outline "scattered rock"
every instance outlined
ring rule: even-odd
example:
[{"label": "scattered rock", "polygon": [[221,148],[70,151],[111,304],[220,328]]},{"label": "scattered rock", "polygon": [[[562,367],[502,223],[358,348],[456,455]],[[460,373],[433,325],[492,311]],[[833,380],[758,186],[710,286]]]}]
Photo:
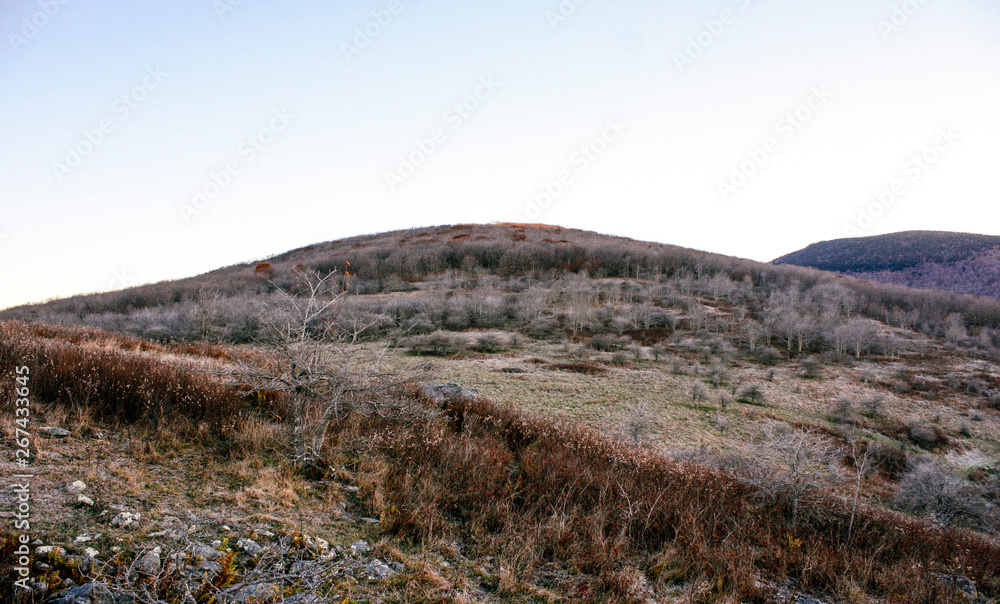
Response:
[{"label": "scattered rock", "polygon": [[933,577],[948,586],[954,588],[971,598],[975,598],[978,593],[976,583],[964,576],[955,574],[938,574]]},{"label": "scattered rock", "polygon": [[91,507],[94,505],[94,501],[89,497],[83,494],[79,494],[76,500],[77,504],[82,506]]},{"label": "scattered rock", "polygon": [[450,400],[473,399],[478,398],[479,394],[478,390],[463,387],[454,382],[450,382],[442,385],[423,384],[422,388],[422,392],[429,398],[438,403],[442,403]]},{"label": "scattered rock", "polygon": [[343,484],[339,485],[342,490],[353,493],[357,493],[360,489],[358,486],[354,485],[348,485]]},{"label": "scattered rock", "polygon": [[222,530],[229,532],[233,531],[232,530],[228,525],[222,525]]},{"label": "scattered rock", "polygon": [[383,579],[395,574],[395,570],[376,558],[369,563],[366,568],[370,578],[379,579]]},{"label": "scattered rock", "polygon": [[122,511],[111,520],[112,525],[122,528],[128,528],[137,525],[141,519],[141,514],[137,512]]},{"label": "scattered rock", "polygon": [[86,547],[83,552],[85,556],[93,558],[97,558],[100,554],[98,550],[91,547]]},{"label": "scattered rock", "polygon": [[160,572],[161,564],[160,554],[163,550],[159,547],[155,547],[153,550],[145,554],[134,563],[134,568],[141,573],[152,576],[156,575]]},{"label": "scattered rock", "polygon": [[819,600],[810,597],[804,596],[797,596],[794,601],[795,604],[826,604]]},{"label": "scattered rock", "polygon": [[56,452],[52,452],[44,451],[39,454],[39,459],[50,462],[57,462],[66,460],[66,456],[60,453]]},{"label": "scattered rock", "polygon": [[377,524],[381,521],[379,519],[367,517],[362,517],[361,520],[367,523],[373,524]]},{"label": "scattered rock", "polygon": [[199,543],[195,543],[191,548],[192,555],[211,561],[221,560],[226,554],[226,553],[215,548]]},{"label": "scattered rock", "polygon": [[49,559],[53,557],[61,556],[65,554],[65,550],[58,546],[44,546],[44,545],[36,548],[34,553],[37,559],[39,557]]},{"label": "scattered rock", "polygon": [[359,540],[350,546],[352,553],[358,554],[362,554],[371,551],[372,547],[364,540]]},{"label": "scattered rock", "polygon": [[[77,543],[84,543],[96,540],[102,537],[102,533],[91,533],[83,533],[75,537],[74,542]],[[36,549],[36,554],[38,551]]]},{"label": "scattered rock", "polygon": [[57,593],[47,600],[45,604],[117,604],[118,601],[105,583],[91,582],[78,586],[72,586]]},{"label": "scattered rock", "polygon": [[237,541],[236,546],[248,554],[255,557],[263,552],[264,548],[254,540],[247,538],[241,538]]},{"label": "scattered rock", "polygon": [[44,426],[38,429],[38,433],[47,436],[57,438],[65,438],[71,436],[71,432],[69,430],[58,427]]},{"label": "scattered rock", "polygon": [[71,493],[76,494],[80,493],[88,487],[83,481],[77,480],[66,485],[66,489]]},{"label": "scattered rock", "polygon": [[272,602],[278,599],[281,595],[280,587],[272,583],[258,583],[256,584],[234,586],[226,590],[228,596],[226,601],[236,604],[242,604],[266,602]]}]

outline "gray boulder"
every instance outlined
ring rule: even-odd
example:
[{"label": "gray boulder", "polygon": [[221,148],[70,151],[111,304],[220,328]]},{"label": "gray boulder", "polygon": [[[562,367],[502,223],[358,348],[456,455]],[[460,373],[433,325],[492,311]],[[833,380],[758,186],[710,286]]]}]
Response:
[{"label": "gray boulder", "polygon": [[128,604],[135,601],[132,597],[124,594],[117,594],[111,591],[105,583],[91,582],[82,585],[70,587],[54,594],[44,604]]},{"label": "gray boulder", "polygon": [[160,552],[162,551],[160,547],[157,547],[144,555],[135,562],[135,569],[141,573],[152,576],[156,575],[160,572],[161,566]]},{"label": "gray boulder", "polygon": [[259,555],[264,551],[264,547],[253,540],[248,538],[240,538],[236,544],[237,547],[251,556],[255,557]]},{"label": "gray boulder", "polygon": [[226,554],[226,553],[217,549],[204,544],[196,543],[191,548],[192,555],[211,561],[216,561],[222,559]]},{"label": "gray boulder", "polygon": [[456,383],[451,382],[441,385],[423,384],[422,389],[423,394],[437,403],[442,403],[448,401],[467,399],[475,399],[479,397],[479,392],[475,389],[463,387]]},{"label": "gray boulder", "polygon": [[961,575],[955,574],[936,574],[935,579],[946,586],[954,588],[970,598],[976,598],[978,591],[975,582]]},{"label": "gray boulder", "polygon": [[235,604],[243,604],[269,602],[273,602],[277,600],[281,597],[281,589],[276,585],[272,583],[257,583],[245,585],[236,585],[226,591],[226,597],[225,601]]}]

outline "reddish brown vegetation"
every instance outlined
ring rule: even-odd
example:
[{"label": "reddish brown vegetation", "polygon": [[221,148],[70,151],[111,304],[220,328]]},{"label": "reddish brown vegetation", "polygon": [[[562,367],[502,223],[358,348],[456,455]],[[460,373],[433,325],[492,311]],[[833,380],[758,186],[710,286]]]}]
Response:
[{"label": "reddish brown vegetation", "polygon": [[0,323],[0,381],[4,393],[10,393],[15,367],[25,365],[31,370],[31,391],[35,400],[84,407],[97,419],[131,423],[144,422],[158,424],[182,417],[207,424],[217,433],[229,432],[238,422],[243,405],[242,399],[235,390],[204,375],[142,355],[115,348],[84,346],[83,342],[93,342],[100,337],[117,344],[126,342],[135,346],[132,350],[158,348],[155,344],[146,345],[141,340],[89,330],[75,330],[50,326],[27,325],[13,321]]},{"label": "reddish brown vegetation", "polygon": [[549,368],[557,370],[574,372],[594,376],[602,376],[607,374],[607,369],[602,366],[585,363],[578,363],[553,363],[548,365]]},{"label": "reddish brown vegetation", "polygon": [[[864,509],[855,521],[853,539],[847,538],[848,505],[830,497],[813,495],[798,523],[792,521],[790,501],[769,499],[754,487],[724,473],[688,463],[671,461],[652,451],[634,449],[606,439],[581,426],[531,417],[484,401],[451,401],[451,415],[460,407],[461,428],[445,418],[415,425],[375,416],[355,419],[338,427],[337,441],[374,443],[357,463],[363,486],[388,533],[423,540],[460,537],[472,553],[498,555],[530,581],[534,571],[551,562],[598,579],[594,588],[615,591],[613,576],[630,566],[644,571],[658,586],[710,577],[715,595],[732,594],[747,601],[764,601],[773,596],[775,583],[790,576],[804,592],[846,593],[853,586],[892,602],[959,602],[958,596],[933,587],[932,572],[960,572],[976,581],[984,594],[996,594],[1000,583],[995,571],[1000,560],[1000,546],[970,532],[940,530],[893,512]],[[594,600],[607,601],[607,592],[594,594]]]}]

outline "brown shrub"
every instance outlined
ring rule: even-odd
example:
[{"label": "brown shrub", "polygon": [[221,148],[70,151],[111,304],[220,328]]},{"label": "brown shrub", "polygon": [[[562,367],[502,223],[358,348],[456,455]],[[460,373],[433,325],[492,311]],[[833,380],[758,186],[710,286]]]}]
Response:
[{"label": "brown shrub", "polygon": [[874,467],[887,478],[894,480],[898,480],[909,468],[909,458],[905,450],[898,446],[891,446],[875,442],[871,442],[868,446],[868,451]]},{"label": "brown shrub", "polygon": [[450,402],[451,407],[461,407],[465,427],[457,432],[446,418],[408,425],[375,416],[359,418],[339,427],[338,440],[370,443],[357,465],[377,499],[372,512],[381,516],[386,531],[419,540],[461,538],[471,554],[507,557],[514,551],[524,553],[509,559],[505,589],[513,589],[536,569],[553,562],[589,576],[598,600],[632,597],[646,590],[645,584],[626,569],[652,567],[657,557],[669,551],[670,576],[689,579],[709,577],[704,601],[727,598],[762,602],[775,595],[758,580],[793,578],[801,591],[845,591],[845,580],[872,595],[894,601],[951,601],[927,599],[929,573],[960,571],[977,582],[984,594],[995,594],[1000,585],[994,569],[1000,550],[996,544],[968,533],[941,530],[894,512],[863,508],[855,518],[853,539],[846,540],[850,509],[841,500],[814,493],[800,500],[800,522],[793,524],[790,504],[782,500],[767,502],[758,488],[721,471],[665,458],[654,451],[636,449],[605,438],[576,423],[543,419],[479,399]]},{"label": "brown shrub", "polygon": [[913,443],[922,448],[929,451],[939,451],[947,447],[951,444],[951,440],[939,426],[927,426],[916,423],[911,423],[908,427],[907,433],[909,438]]},{"label": "brown shrub", "polygon": [[[133,423],[145,422],[157,425],[178,416],[210,424],[218,434],[233,428],[239,420],[242,402],[235,390],[204,375],[145,356],[121,350],[86,346],[67,339],[52,339],[35,336],[35,332],[45,330],[13,321],[0,323],[0,366],[6,372],[0,376],[0,385],[12,383],[15,366],[27,365],[30,369],[30,391],[37,399],[63,405],[73,405],[85,407],[94,418]],[[109,336],[109,340],[117,341],[119,336]],[[12,392],[12,388],[4,388],[4,392]]]},{"label": "brown shrub", "polygon": [[598,376],[602,376],[607,374],[607,369],[601,366],[588,363],[553,363],[546,365],[552,369],[580,373],[585,375]]}]

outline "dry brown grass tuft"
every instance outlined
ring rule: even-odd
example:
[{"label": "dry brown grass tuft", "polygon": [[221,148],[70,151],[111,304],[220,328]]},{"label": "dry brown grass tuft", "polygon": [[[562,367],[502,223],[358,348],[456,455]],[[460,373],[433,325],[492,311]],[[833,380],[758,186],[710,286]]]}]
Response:
[{"label": "dry brown grass tuft", "polygon": [[[357,418],[338,427],[337,439],[368,439],[372,447],[353,463],[363,490],[386,533],[424,543],[459,538],[477,555],[497,556],[500,592],[523,594],[543,565],[554,563],[590,577],[601,598],[627,602],[641,591],[677,582],[700,586],[699,577],[711,578],[690,601],[750,600],[763,601],[773,597],[775,583],[791,576],[803,591],[835,593],[858,592],[897,601],[925,601],[929,572],[960,572],[976,581],[985,593],[996,593],[1000,585],[993,563],[1000,558],[1000,546],[967,532],[938,529],[896,513],[866,508],[856,519],[853,539],[846,536],[850,510],[841,500],[816,493],[802,499],[799,521],[793,520],[793,503],[789,497],[763,498],[760,489],[721,472],[685,462],[668,460],[653,451],[634,449],[573,423],[541,419],[482,400],[450,401],[450,409],[461,408],[465,420],[460,428],[445,418],[413,424],[376,416]],[[650,586],[628,570],[634,568],[650,569]],[[931,601],[949,601],[940,592]]]},{"label": "dry brown grass tuft", "polygon": [[[0,323],[0,364],[5,373],[0,376],[0,385],[6,386],[12,382],[15,366],[26,365],[31,369],[31,392],[36,401],[56,403],[71,410],[85,409],[90,418],[134,424],[139,423],[157,426],[170,425],[180,418],[207,423],[217,435],[228,432],[238,425],[243,405],[241,397],[231,388],[204,375],[142,355],[126,351],[122,347],[98,348],[86,345],[102,335],[94,330],[80,330],[8,321]],[[116,343],[137,341],[137,349],[149,343],[124,336],[108,334],[107,339]],[[4,392],[14,392],[11,388],[4,387]]]}]

